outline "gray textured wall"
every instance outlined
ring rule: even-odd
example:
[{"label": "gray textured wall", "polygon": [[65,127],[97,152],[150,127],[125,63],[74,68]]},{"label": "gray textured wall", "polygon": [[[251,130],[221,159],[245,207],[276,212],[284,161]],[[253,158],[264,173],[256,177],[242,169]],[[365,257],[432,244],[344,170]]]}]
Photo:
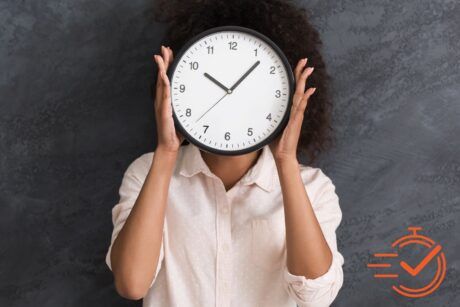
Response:
[{"label": "gray textured wall", "polygon": [[[154,76],[151,55],[157,50],[164,29],[151,21],[151,0],[76,1],[25,1],[0,0],[0,306],[116,306],[141,305],[119,298],[115,291],[104,258],[112,228],[110,210],[118,198],[117,192],[124,170],[134,158],[154,147],[154,122],[148,87]],[[456,235],[460,232],[460,17],[460,1],[422,0],[399,1],[318,0],[302,2],[311,10],[324,42],[324,51],[334,83],[336,148],[323,158],[321,165],[337,186],[344,217],[339,232],[339,245],[345,257],[345,284],[334,306],[452,306],[460,300],[460,241]],[[394,238],[403,234],[410,224],[424,227],[429,235],[443,244],[448,264],[447,278],[439,290],[429,297],[418,300],[402,299],[389,291],[389,281],[376,281],[365,266],[371,253],[385,250]]]}]

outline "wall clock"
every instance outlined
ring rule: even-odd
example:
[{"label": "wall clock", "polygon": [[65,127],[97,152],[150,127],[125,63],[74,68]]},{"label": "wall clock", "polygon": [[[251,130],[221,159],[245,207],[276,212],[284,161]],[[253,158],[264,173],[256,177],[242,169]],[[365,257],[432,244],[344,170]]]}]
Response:
[{"label": "wall clock", "polygon": [[208,29],[191,39],[180,49],[167,73],[171,84],[171,100],[175,127],[187,140],[201,149],[212,153],[224,155],[240,155],[262,148],[282,132],[288,121],[294,86],[294,77],[290,64],[280,48],[267,37],[252,29],[236,26],[224,26]]}]

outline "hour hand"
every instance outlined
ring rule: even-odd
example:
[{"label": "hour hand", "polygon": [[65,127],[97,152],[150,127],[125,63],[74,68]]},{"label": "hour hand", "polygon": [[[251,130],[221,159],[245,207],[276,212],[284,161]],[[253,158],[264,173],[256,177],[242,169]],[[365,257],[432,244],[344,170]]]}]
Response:
[{"label": "hour hand", "polygon": [[205,78],[206,77],[221,88],[226,92],[229,94],[231,93],[231,90],[229,89],[213,77],[207,73],[204,73]]}]

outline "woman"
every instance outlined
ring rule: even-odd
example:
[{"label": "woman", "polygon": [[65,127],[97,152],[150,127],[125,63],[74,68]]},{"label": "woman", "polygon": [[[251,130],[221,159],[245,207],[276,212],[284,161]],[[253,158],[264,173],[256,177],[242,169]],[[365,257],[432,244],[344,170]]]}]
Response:
[{"label": "woman", "polygon": [[275,0],[255,1],[205,1],[169,2],[156,10],[170,26],[166,36],[167,45],[177,49],[193,36],[209,28],[224,25],[238,25],[254,29],[271,38],[285,53],[293,67],[296,85],[289,121],[283,132],[276,140],[257,151],[238,156],[221,156],[202,151],[192,144],[181,145],[185,139],[175,130],[170,101],[170,85],[166,72],[173,59],[173,50],[169,47],[161,46],[161,54],[154,56],[158,71],[154,104],[158,135],[156,151],[139,156],[126,170],[120,189],[120,201],[112,210],[114,229],[106,261],[114,276],[116,289],[121,296],[131,299],[143,299],[143,306],[311,306],[329,306],[335,298],[343,282],[343,256],[338,252],[335,232],[341,220],[341,212],[334,186],[329,178],[319,169],[300,164],[297,157],[298,151],[304,151],[312,161],[324,148],[329,138],[330,101],[328,94],[328,77],[319,48],[321,43],[317,31],[310,25],[305,11],[288,1]]}]

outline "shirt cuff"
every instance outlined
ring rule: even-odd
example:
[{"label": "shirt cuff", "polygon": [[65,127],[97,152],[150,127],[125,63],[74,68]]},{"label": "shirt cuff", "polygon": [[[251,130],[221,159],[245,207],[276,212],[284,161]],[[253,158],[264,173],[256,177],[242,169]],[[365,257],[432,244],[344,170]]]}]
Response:
[{"label": "shirt cuff", "polygon": [[112,244],[110,244],[110,245],[107,252],[105,259],[105,261],[109,269],[112,271],[111,260],[111,254]]},{"label": "shirt cuff", "polygon": [[[150,287],[152,287],[155,282],[160,270],[162,266],[162,262],[164,257],[164,246],[163,239],[162,239],[160,251],[159,260],[154,276],[151,282]],[[112,271],[111,260],[111,252],[113,244],[113,240],[109,247],[105,258],[105,261],[109,269]]]},{"label": "shirt cuff", "polygon": [[338,253],[333,257],[331,265],[326,273],[314,279],[308,279],[302,275],[295,275],[289,272],[286,263],[284,266],[283,275],[285,282],[286,289],[290,296],[301,306],[329,306],[337,295],[343,283],[343,276],[342,265],[344,260],[342,254]]}]

